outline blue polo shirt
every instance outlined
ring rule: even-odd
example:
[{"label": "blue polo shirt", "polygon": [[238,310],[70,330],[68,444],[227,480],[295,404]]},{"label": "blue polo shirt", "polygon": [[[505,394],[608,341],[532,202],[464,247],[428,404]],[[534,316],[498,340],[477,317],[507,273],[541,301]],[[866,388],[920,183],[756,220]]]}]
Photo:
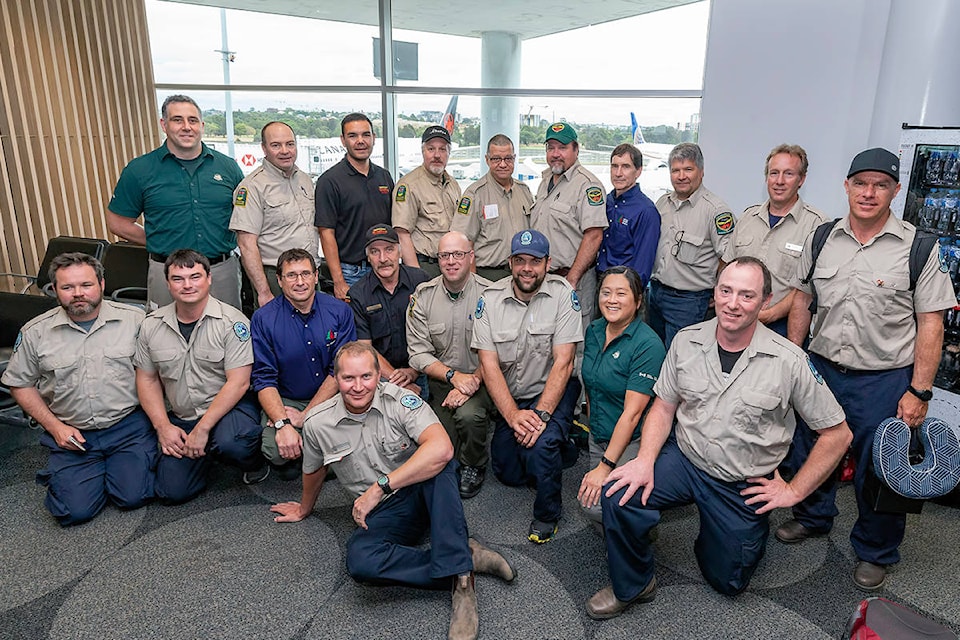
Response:
[{"label": "blue polo shirt", "polygon": [[308,314],[302,314],[283,296],[276,297],[254,313],[251,322],[251,329],[254,360],[251,380],[254,391],[275,386],[282,397],[305,402],[312,398],[328,375],[332,375],[335,352],[346,343],[357,339],[352,311],[347,304],[319,291]]},{"label": "blue polo shirt", "polygon": [[[638,317],[616,338],[604,349],[607,321],[603,318],[596,319],[588,326],[585,336],[582,369],[582,377],[590,400],[590,433],[597,443],[607,443],[611,438],[617,421],[623,412],[626,390],[653,396],[653,387],[659,375],[666,353],[663,343],[653,330]],[[636,427],[631,439],[639,437],[643,421],[642,417]]]},{"label": "blue polo shirt", "polygon": [[356,325],[358,339],[371,341],[374,348],[395,368],[409,367],[406,334],[406,315],[411,296],[418,285],[430,279],[423,270],[400,264],[399,269],[399,280],[392,295],[383,287],[375,272],[371,271],[365,275],[349,289],[348,294]]},{"label": "blue polo shirt", "polygon": [[236,236],[229,228],[233,207],[233,191],[244,177],[235,161],[203,144],[200,156],[202,160],[192,175],[169,150],[165,143],[155,150],[134,159],[123,169],[108,207],[114,214],[134,219],[143,214],[147,249],[151,252],[166,255],[183,248],[194,249],[211,259],[236,249]]},{"label": "blue polo shirt", "polygon": [[606,200],[606,213],[608,222],[598,255],[597,269],[602,272],[614,266],[629,266],[639,274],[645,287],[651,275],[660,235],[661,222],[659,213],[654,203],[635,185],[619,196],[615,196],[615,190],[611,191]]}]

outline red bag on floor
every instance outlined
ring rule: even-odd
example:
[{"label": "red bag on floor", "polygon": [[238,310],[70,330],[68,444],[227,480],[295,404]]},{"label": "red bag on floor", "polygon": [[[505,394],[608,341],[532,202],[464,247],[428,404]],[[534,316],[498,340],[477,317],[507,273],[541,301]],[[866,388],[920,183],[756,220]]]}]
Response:
[{"label": "red bag on floor", "polygon": [[861,601],[848,623],[843,639],[856,640],[958,640],[958,636],[945,626],[938,624],[903,606],[884,598],[872,597]]}]

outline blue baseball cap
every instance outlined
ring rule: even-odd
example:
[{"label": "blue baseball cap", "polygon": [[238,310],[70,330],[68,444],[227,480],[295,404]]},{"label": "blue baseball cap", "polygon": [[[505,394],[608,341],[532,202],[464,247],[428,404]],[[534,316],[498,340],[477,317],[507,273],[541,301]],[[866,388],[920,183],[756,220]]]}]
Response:
[{"label": "blue baseball cap", "polygon": [[532,229],[528,229],[515,234],[511,242],[511,257],[515,255],[522,254],[540,258],[548,256],[550,251],[549,242],[545,236],[538,231]]}]

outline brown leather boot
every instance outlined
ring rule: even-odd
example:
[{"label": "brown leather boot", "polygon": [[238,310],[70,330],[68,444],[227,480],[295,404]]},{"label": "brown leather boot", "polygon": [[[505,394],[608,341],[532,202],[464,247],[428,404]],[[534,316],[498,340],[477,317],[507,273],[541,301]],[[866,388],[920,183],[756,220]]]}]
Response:
[{"label": "brown leather boot", "polygon": [[488,574],[496,576],[509,583],[513,581],[516,576],[516,571],[512,565],[500,554],[486,547],[471,537],[468,542],[472,555],[473,567],[474,573]]},{"label": "brown leather boot", "polygon": [[475,640],[478,635],[478,628],[479,624],[477,606],[477,600],[474,582],[474,573],[470,571],[468,575],[454,577],[453,585],[451,618],[448,636],[448,640]]}]

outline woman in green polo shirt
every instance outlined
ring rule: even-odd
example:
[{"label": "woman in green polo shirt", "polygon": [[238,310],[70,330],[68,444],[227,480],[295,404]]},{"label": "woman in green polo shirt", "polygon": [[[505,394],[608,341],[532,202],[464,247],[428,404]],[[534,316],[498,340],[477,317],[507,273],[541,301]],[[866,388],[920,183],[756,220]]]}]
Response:
[{"label": "woman in green polo shirt", "polygon": [[599,305],[602,317],[589,324],[585,335],[582,376],[586,392],[590,427],[589,448],[592,468],[584,476],[577,497],[588,518],[601,522],[600,495],[608,475],[617,465],[634,458],[638,450],[643,417],[653,395],[653,388],[665,357],[663,342],[639,316],[643,300],[641,279],[633,269],[618,265],[606,271],[601,277],[599,289]]}]

